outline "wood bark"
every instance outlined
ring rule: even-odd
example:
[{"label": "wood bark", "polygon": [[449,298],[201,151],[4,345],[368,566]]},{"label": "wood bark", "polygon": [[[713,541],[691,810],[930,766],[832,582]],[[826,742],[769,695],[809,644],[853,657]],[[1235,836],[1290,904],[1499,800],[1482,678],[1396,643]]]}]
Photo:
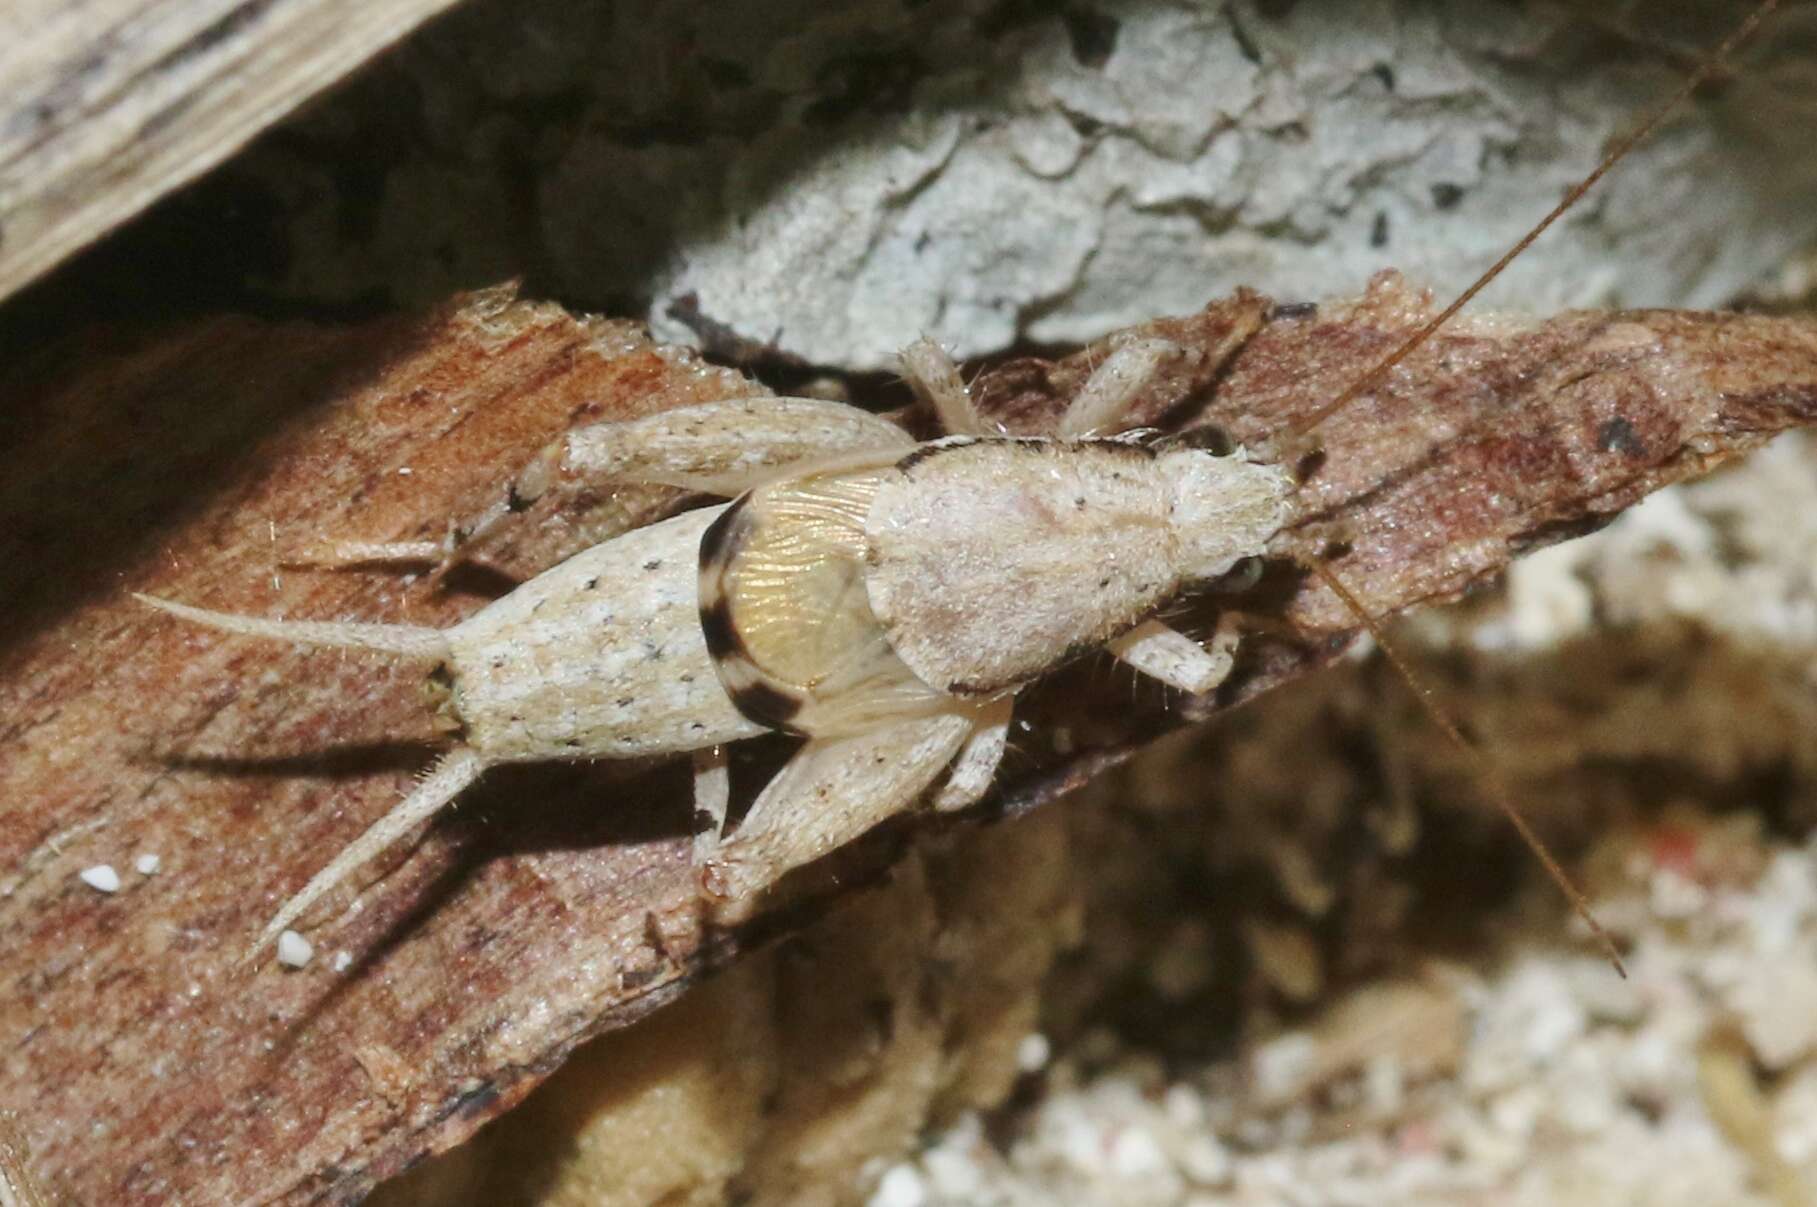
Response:
[{"label": "wood bark", "polygon": [[161,0],[107,0],[70,5],[60,0],[6,0],[0,7],[0,298],[12,294],[159,198],[222,161],[257,134],[452,3],[448,0]]},{"label": "wood bark", "polygon": [[[445,592],[395,573],[287,569],[282,555],[322,538],[421,539],[496,500],[519,465],[563,428],[757,389],[621,323],[579,319],[497,289],[427,317],[339,329],[227,319],[46,351],[1,401],[0,555],[10,574],[0,618],[0,899],[0,1110],[16,1113],[41,1178],[70,1202],[346,1202],[514,1104],[583,1039],[646,1015],[719,965],[817,915],[853,885],[874,881],[918,830],[1038,807],[1165,730],[1315,669],[1345,648],[1357,621],[1286,558],[1246,595],[1195,603],[1180,619],[1192,627],[1232,602],[1274,626],[1244,642],[1238,675],[1217,700],[1196,704],[1144,687],[1089,657],[1031,691],[1019,711],[1029,726],[996,800],[958,820],[907,818],[800,875],[779,907],[736,933],[703,927],[689,855],[690,806],[681,765],[517,768],[490,778],[414,847],[399,847],[306,920],[317,957],[304,971],[235,967],[257,927],[335,850],[386,809],[429,758],[435,729],[419,698],[420,668],[204,633],[137,607],[130,590],[257,614],[447,623],[560,553],[683,506],[675,491],[562,489],[546,497]],[[1817,417],[1817,327],[1804,320],[1669,311],[1462,321],[1433,340],[1375,392],[1322,427],[1307,469],[1302,551],[1322,550],[1373,612],[1459,595],[1522,552],[1598,525],[1644,494]],[[1428,299],[1385,276],[1361,300],[1308,313],[1249,293],[1155,325],[1189,350],[1142,400],[1138,419],[1168,428],[1213,424],[1256,446],[1326,401],[1426,315]],[[981,403],[1018,431],[1044,431],[1102,350],[1054,361],[1012,360],[977,381]],[[734,773],[750,788],[787,744],[749,742]],[[77,875],[106,863],[125,883],[103,894]]]}]

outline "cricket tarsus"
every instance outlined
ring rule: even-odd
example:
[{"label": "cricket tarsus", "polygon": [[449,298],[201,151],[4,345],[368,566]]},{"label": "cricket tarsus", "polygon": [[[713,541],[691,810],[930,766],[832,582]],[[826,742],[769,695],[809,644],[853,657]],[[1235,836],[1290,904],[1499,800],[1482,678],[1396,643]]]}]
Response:
[{"label": "cricket tarsus", "polygon": [[1409,685],[1420,705],[1434,724],[1474,763],[1496,806],[1506,817],[1604,949],[1605,954],[1619,974],[1625,979],[1628,974],[1613,939],[1595,918],[1586,899],[1513,802],[1493,761],[1478,747],[1469,742],[1437,702],[1432,690],[1387,638],[1379,622],[1365,610],[1360,600],[1329,567],[1315,560],[1310,563],[1311,569],[1351,609],[1376,641],[1401,678]]},{"label": "cricket tarsus", "polygon": [[1673,93],[1613,147],[1594,170],[1572,187],[1555,207],[1453,301],[1333,399],[1294,423],[1289,430],[1294,436],[1304,436],[1365,393],[1377,386],[1393,368],[1429,339],[1581,199],[1614,166],[1647,137],[1720,68],[1725,60],[1755,32],[1761,22],[1776,8],[1780,0],[1763,0]]}]

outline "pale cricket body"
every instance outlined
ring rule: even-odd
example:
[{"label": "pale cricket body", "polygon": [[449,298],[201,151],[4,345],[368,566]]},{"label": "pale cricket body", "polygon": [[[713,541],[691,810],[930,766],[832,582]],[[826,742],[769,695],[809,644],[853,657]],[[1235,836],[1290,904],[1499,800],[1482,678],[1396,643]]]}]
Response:
[{"label": "pale cricket body", "polygon": [[[927,339],[903,352],[903,373],[950,435],[920,444],[892,423],[841,403],[762,397],[707,403],[569,432],[515,479],[512,502],[537,498],[558,473],[600,484],[659,483],[735,499],[633,531],[579,553],[444,631],[399,625],[273,620],[225,614],[141,596],[151,606],[229,632],[424,660],[457,743],[406,798],[335,857],[279,910],[254,946],[258,951],[361,865],[452,801],[490,767],[503,763],[692,754],[696,808],[714,822],[696,845],[706,891],[736,920],[777,880],[912,805],[947,771],[933,806],[961,808],[986,794],[1003,755],[1016,692],[1067,662],[1099,648],[1167,686],[1195,695],[1213,691],[1229,672],[1236,630],[1223,623],[1207,649],[1153,618],[1166,604],[1251,558],[1300,555],[1301,541],[1288,539],[1299,483],[1283,465],[1117,431],[1128,407],[1180,347],[1152,337],[1117,344],[1072,400],[1053,437],[1008,438],[977,413],[955,365]],[[1767,0],[1679,91],[1470,290],[1288,436],[1297,439],[1373,385],[1482,287],[1713,70],[1775,4]],[[807,739],[728,835],[726,744],[780,729]],[[440,544],[343,544],[338,560],[449,559],[460,551]],[[1497,799],[1581,911],[1583,903],[1504,797]],[[1379,638],[1380,630],[1334,573],[1312,567]],[[467,530],[481,531],[509,509],[501,502]]]},{"label": "pale cricket body", "polygon": [[[1230,669],[1229,635],[1208,650],[1149,617],[1191,585],[1219,578],[1244,558],[1261,556],[1292,515],[1292,475],[1244,456],[1095,436],[1080,425],[1113,424],[1174,346],[1140,339],[1106,357],[1052,439],[989,435],[954,368],[932,344],[917,345],[904,359],[912,382],[960,434],[919,445],[896,425],[845,405],[804,399],[734,399],[575,431],[536,464],[604,482],[660,482],[723,495],[743,491],[737,502],[688,512],[584,550],[444,631],[391,625],[283,621],[226,615],[144,597],[153,606],[226,631],[428,660],[456,745],[406,799],[339,854],[278,912],[259,940],[261,948],[361,864],[450,802],[489,767],[502,763],[694,753],[696,809],[723,824],[728,798],[723,745],[779,729],[808,738],[731,835],[707,834],[700,845],[708,888],[735,917],[782,874],[839,846],[913,802],[952,764],[935,806],[961,808],[987,792],[1003,752],[1015,692],[1054,667],[1099,647],[1180,691],[1210,692]],[[359,545],[357,556],[420,556],[422,548]]]}]

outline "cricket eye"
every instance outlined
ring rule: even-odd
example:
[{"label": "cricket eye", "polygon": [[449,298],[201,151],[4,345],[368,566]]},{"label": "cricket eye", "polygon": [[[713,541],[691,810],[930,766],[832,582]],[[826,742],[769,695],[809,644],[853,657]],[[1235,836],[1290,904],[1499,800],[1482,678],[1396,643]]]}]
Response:
[{"label": "cricket eye", "polygon": [[1188,430],[1168,438],[1163,444],[1167,450],[1190,449],[1203,450],[1219,457],[1230,456],[1235,450],[1235,444],[1226,430],[1218,425],[1206,425]]},{"label": "cricket eye", "polygon": [[1263,557],[1249,556],[1238,560],[1231,569],[1207,585],[1206,590],[1220,594],[1240,594],[1254,589],[1262,579],[1265,567]]}]

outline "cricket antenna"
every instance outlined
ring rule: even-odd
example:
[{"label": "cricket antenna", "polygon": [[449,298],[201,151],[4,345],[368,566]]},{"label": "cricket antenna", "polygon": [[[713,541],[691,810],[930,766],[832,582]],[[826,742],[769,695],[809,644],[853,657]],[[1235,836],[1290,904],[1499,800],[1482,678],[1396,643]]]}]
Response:
[{"label": "cricket antenna", "polygon": [[1694,92],[1716,74],[1729,55],[1754,34],[1761,22],[1778,6],[1780,0],[1763,0],[1667,99],[1650,112],[1641,123],[1621,138],[1591,173],[1574,185],[1556,206],[1436,316],[1432,318],[1329,402],[1288,426],[1293,436],[1303,436],[1380,383],[1392,369],[1431,337],[1583,197],[1612,168],[1660,126]]},{"label": "cricket antenna", "polygon": [[1600,944],[1618,974],[1626,980],[1627,972],[1613,939],[1595,918],[1584,896],[1515,805],[1502,780],[1498,767],[1480,748],[1470,743],[1438,704],[1431,689],[1387,638],[1381,624],[1365,610],[1361,602],[1332,570],[1315,559],[1308,562],[1313,572],[1345,603],[1374,638],[1401,678],[1410,686],[1423,711],[1456,747],[1472,759],[1494,802],[1530,849]]},{"label": "cricket antenna", "polygon": [[[1677,107],[1716,73],[1726,58],[1755,33],[1762,21],[1778,6],[1779,0],[1763,0],[1672,94],[1615,144],[1594,170],[1572,187],[1559,203],[1454,300],[1331,400],[1293,423],[1287,429],[1292,436],[1302,437],[1381,383],[1392,370],[1433,335],[1525,251],[1636,146],[1653,133]],[[1434,724],[1475,763],[1496,804],[1530,848],[1603,947],[1612,964],[1625,979],[1626,971],[1611,937],[1593,917],[1584,898],[1514,804],[1493,761],[1467,740],[1436,702],[1431,691],[1336,572],[1316,558],[1308,558],[1310,568],[1371,633],[1401,678],[1407,683]]]}]

